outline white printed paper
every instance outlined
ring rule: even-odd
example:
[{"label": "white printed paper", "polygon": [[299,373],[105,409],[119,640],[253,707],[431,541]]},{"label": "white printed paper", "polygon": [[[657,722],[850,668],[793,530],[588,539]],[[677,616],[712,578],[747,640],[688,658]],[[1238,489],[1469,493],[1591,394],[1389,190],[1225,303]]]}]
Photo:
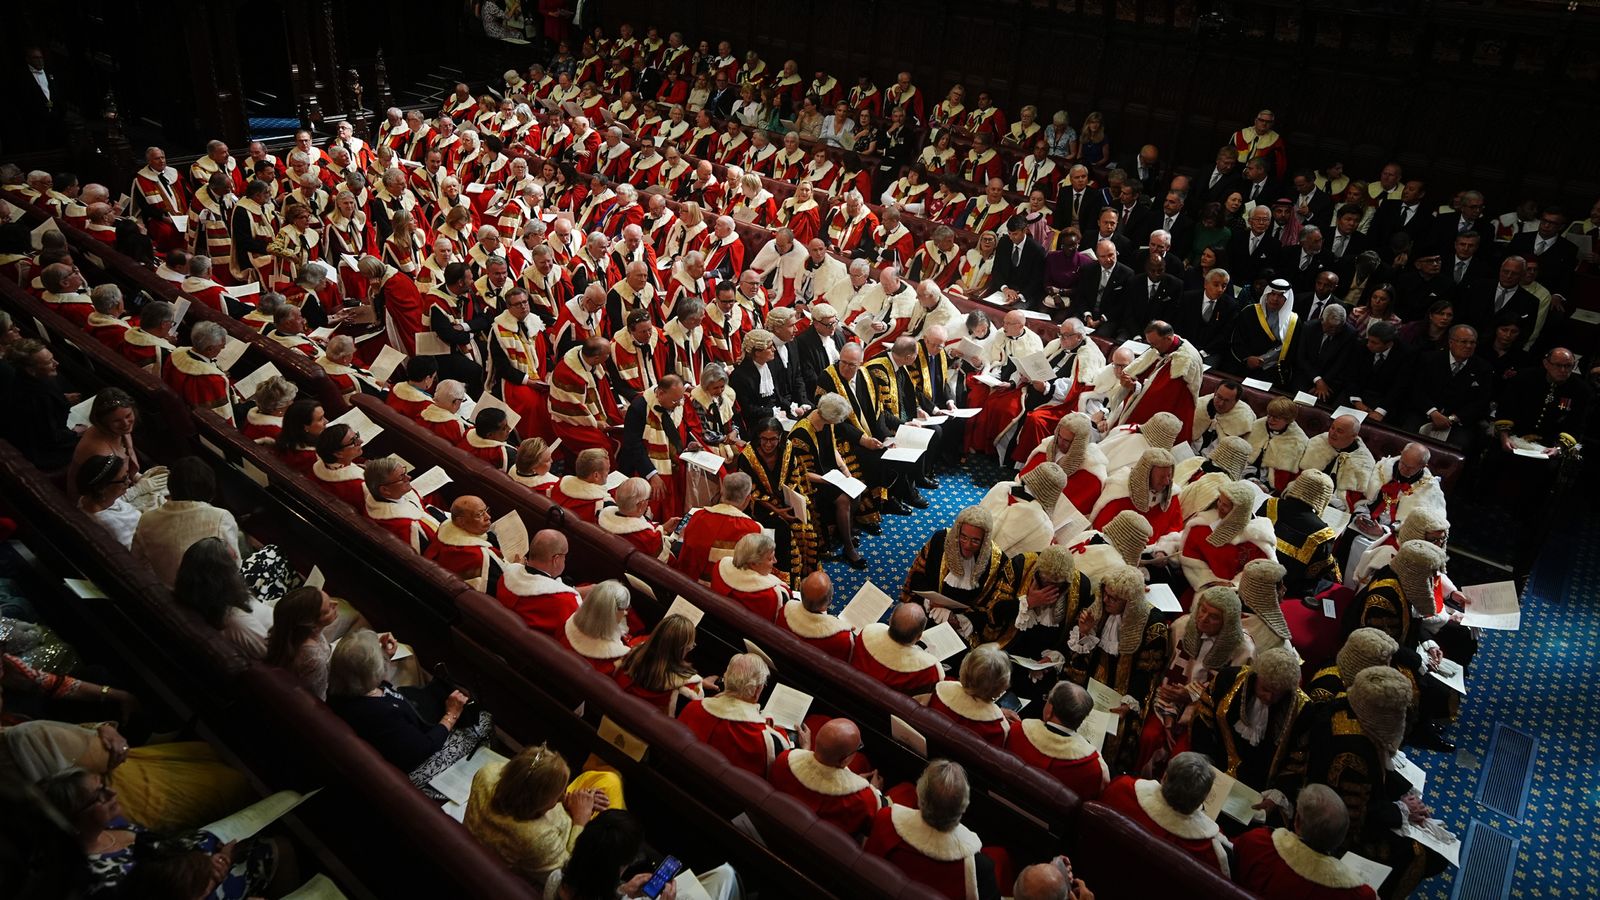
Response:
[{"label": "white printed paper", "polygon": [[87,579],[64,578],[63,581],[74,594],[83,599],[110,599],[96,584]]},{"label": "white printed paper", "polygon": [[666,616],[679,615],[689,620],[692,624],[697,626],[704,616],[704,611],[695,606],[680,594],[674,600],[665,613]]},{"label": "white printed paper", "polygon": [[527,553],[529,542],[529,533],[518,511],[514,509],[491,524],[491,530],[496,538],[502,558],[508,561],[519,560]]},{"label": "white printed paper", "polygon": [[970,605],[950,598],[936,591],[915,591],[915,595],[921,597],[934,607],[963,611],[971,609]]},{"label": "white printed paper", "polygon": [[1363,881],[1375,891],[1382,885],[1392,871],[1392,867],[1386,866],[1361,856],[1353,852],[1348,852],[1340,859],[1345,865],[1356,873]]},{"label": "white printed paper", "polygon": [[1313,394],[1303,391],[1298,391],[1293,399],[1296,403],[1308,406],[1315,406],[1319,399]]},{"label": "white printed paper", "polygon": [[966,650],[967,644],[949,623],[945,622],[924,630],[921,642],[931,655],[941,662]]},{"label": "white printed paper", "polygon": [[835,486],[852,499],[859,497],[866,489],[865,483],[855,478],[845,474],[840,469],[835,469],[828,472],[824,477],[824,481]]},{"label": "white printed paper", "polygon": [[724,463],[723,458],[716,454],[703,450],[699,451],[686,451],[680,455],[679,459],[707,472],[714,474],[720,471]]},{"label": "white printed paper", "polygon": [[475,422],[476,414],[486,409],[499,409],[505,413],[510,427],[513,431],[521,420],[521,415],[514,410],[502,400],[487,391],[480,396],[473,409],[473,418]]},{"label": "white printed paper", "polygon": [[507,762],[508,758],[487,747],[481,747],[469,757],[460,759],[448,768],[435,776],[429,781],[429,785],[452,801],[466,805],[470,796],[472,782],[477,772],[490,762]]},{"label": "white printed paper", "polygon": [[928,754],[926,737],[898,716],[890,715],[891,736],[897,741],[906,746],[918,755],[926,758]]},{"label": "white printed paper", "polygon": [[863,630],[869,625],[877,623],[894,604],[894,600],[880,589],[869,579],[862,586],[838,615],[839,619],[850,625],[853,630],[858,632]]},{"label": "white printed paper", "polygon": [[69,430],[74,429],[81,425],[87,427],[90,423],[90,415],[96,396],[90,396],[70,408],[66,422],[66,426]]},{"label": "white printed paper", "polygon": [[775,726],[785,731],[797,732],[809,711],[814,698],[810,695],[780,683],[775,685],[761,713]]},{"label": "white printed paper", "polygon": [[1254,378],[1243,378],[1241,384],[1265,392],[1271,392],[1273,385],[1265,380]]},{"label": "white printed paper", "polygon": [[248,348],[247,344],[239,339],[229,335],[224,346],[214,361],[215,365],[226,374],[240,360]]},{"label": "white printed paper", "polygon": [[237,299],[241,299],[259,294],[261,290],[261,284],[258,282],[250,282],[245,284],[225,286],[222,291],[229,296]]},{"label": "white printed paper", "polygon": [[404,375],[399,370],[404,366],[407,360],[405,355],[391,346],[385,345],[376,358],[370,370],[374,376],[383,381],[394,381],[396,375]]},{"label": "white printed paper", "polygon": [[214,835],[220,844],[250,838],[304,802],[320,792],[320,788],[303,795],[293,791],[280,791],[234,814],[205,826],[201,830]]},{"label": "white printed paper", "polygon": [[451,476],[438,466],[434,466],[426,472],[412,479],[411,487],[421,496],[426,497],[434,493],[444,486],[452,481]]},{"label": "white printed paper", "polygon": [[1155,609],[1166,612],[1182,612],[1182,607],[1170,586],[1163,583],[1156,583],[1147,586],[1147,598]]},{"label": "white printed paper", "polygon": [[1462,587],[1461,592],[1471,601],[1461,619],[1463,625],[1494,630],[1516,631],[1520,629],[1520,601],[1513,581],[1498,582]]},{"label": "white printed paper", "polygon": [[1366,412],[1347,406],[1339,406],[1333,411],[1332,415],[1335,419],[1341,416],[1349,416],[1354,417],[1359,425],[1363,422],[1367,416]]},{"label": "white printed paper", "polygon": [[451,353],[451,346],[432,331],[423,331],[415,334],[415,341],[417,356],[436,356],[447,355]]},{"label": "white printed paper", "polygon": [[375,423],[358,407],[354,407],[334,420],[331,424],[340,424],[348,426],[357,433],[365,444],[369,444],[383,433],[383,428]]},{"label": "white printed paper", "polygon": [[234,386],[244,398],[253,398],[255,392],[265,381],[274,376],[281,376],[281,373],[274,364],[269,361],[244,377],[235,381]]},{"label": "white printed paper", "polygon": [[611,744],[636,761],[641,761],[648,749],[648,744],[638,738],[618,725],[608,717],[602,717],[597,733],[604,740]]}]

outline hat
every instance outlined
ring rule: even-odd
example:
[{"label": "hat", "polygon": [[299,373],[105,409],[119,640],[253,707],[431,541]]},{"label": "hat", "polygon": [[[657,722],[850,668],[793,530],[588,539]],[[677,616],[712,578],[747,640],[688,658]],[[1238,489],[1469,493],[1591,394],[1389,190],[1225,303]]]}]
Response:
[{"label": "hat", "polygon": [[1361,627],[1352,632],[1336,656],[1338,673],[1348,691],[1362,671],[1374,667],[1388,666],[1398,647],[1398,642],[1386,632],[1374,627]]},{"label": "hat", "polygon": [[1237,591],[1245,607],[1264,622],[1273,632],[1286,641],[1291,641],[1290,630],[1281,610],[1278,589],[1288,570],[1273,559],[1258,559],[1247,563],[1241,573]]},{"label": "hat", "polygon": [[1281,197],[1274,201],[1272,205],[1283,205],[1294,206],[1294,199],[1286,197]]},{"label": "hat", "polygon": [[1126,565],[1135,566],[1146,548],[1153,533],[1153,528],[1147,519],[1134,510],[1124,510],[1115,515],[1100,531],[1118,552]]},{"label": "hat", "polygon": [[1229,435],[1218,440],[1211,450],[1210,463],[1228,474],[1232,479],[1237,480],[1241,478],[1245,467],[1248,465],[1251,449],[1249,442],[1244,437]]},{"label": "hat", "polygon": [[1328,475],[1317,469],[1302,471],[1284,490],[1282,496],[1303,501],[1320,517],[1332,496],[1334,487]]},{"label": "hat", "polygon": [[1412,684],[1405,674],[1386,666],[1377,666],[1364,669],[1350,686],[1348,693],[1349,705],[1364,733],[1390,756],[1399,749],[1406,730],[1406,714],[1412,699]]},{"label": "hat", "polygon": [[1171,450],[1182,428],[1182,422],[1177,416],[1169,412],[1163,411],[1155,414],[1139,427],[1139,431],[1146,439],[1150,447]]},{"label": "hat", "polygon": [[1067,482],[1067,476],[1059,466],[1052,462],[1044,462],[1021,476],[1021,481],[1043,509],[1048,513],[1053,511],[1057,503],[1063,499],[1062,492]]},{"label": "hat", "polygon": [[1292,399],[1285,397],[1273,397],[1268,403],[1266,408],[1268,416],[1286,418],[1292,421],[1297,419],[1300,407]]},{"label": "hat", "polygon": [[1282,292],[1287,292],[1292,289],[1292,285],[1288,280],[1281,278],[1276,278],[1269,282],[1268,288],[1273,291]]}]

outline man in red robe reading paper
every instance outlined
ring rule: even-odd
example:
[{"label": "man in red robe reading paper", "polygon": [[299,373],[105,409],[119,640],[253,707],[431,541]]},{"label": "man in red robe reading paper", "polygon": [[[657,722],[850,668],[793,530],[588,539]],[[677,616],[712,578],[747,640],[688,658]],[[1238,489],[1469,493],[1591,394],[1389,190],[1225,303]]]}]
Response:
[{"label": "man in red robe reading paper", "polygon": [[819,569],[804,577],[801,583],[799,597],[788,601],[779,612],[777,624],[819,650],[844,662],[850,662],[855,646],[855,636],[849,624],[829,613],[833,598],[832,581],[824,570]]},{"label": "man in red robe reading paper", "polygon": [[394,535],[415,552],[421,553],[435,538],[440,524],[428,510],[422,498],[412,486],[410,477],[404,464],[391,456],[367,462],[364,468],[365,487],[364,506],[367,517]]},{"label": "man in red robe reading paper", "polygon": [[828,721],[812,736],[813,749],[792,749],[778,756],[771,767],[769,780],[779,791],[797,799],[825,821],[831,822],[847,834],[859,837],[867,831],[875,814],[889,802],[881,792],[881,782],[875,772],[868,778],[851,770],[848,765],[863,744],[858,727],[849,719],[837,718]]},{"label": "man in red robe reading paper", "polygon": [[581,602],[581,592],[561,579],[565,567],[569,546],[565,535],[553,529],[542,529],[532,537],[525,559],[520,562],[509,562],[504,567],[495,594],[504,606],[519,617],[530,628],[559,639],[568,618],[576,612]]},{"label": "man in red robe reading paper", "polygon": [[1029,765],[1040,769],[1053,776],[1084,800],[1092,800],[1099,796],[1109,782],[1109,768],[1094,745],[1077,731],[1094,707],[1091,696],[1081,687],[1063,679],[1051,690],[1039,719],[1027,719],[1009,731],[1005,746]]},{"label": "man in red robe reading paper", "polygon": [[1111,425],[1142,424],[1158,412],[1170,412],[1181,420],[1182,427],[1176,441],[1187,442],[1192,438],[1193,423],[1204,367],[1202,357],[1192,344],[1178,336],[1171,325],[1161,320],[1154,320],[1145,327],[1144,338],[1151,348],[1124,369],[1118,380],[1132,392]]},{"label": "man in red robe reading paper", "polygon": [[713,567],[722,559],[731,556],[739,540],[747,534],[761,533],[761,524],[745,513],[751,501],[752,482],[749,476],[741,472],[728,475],[721,482],[720,503],[690,511],[690,522],[683,528],[683,544],[677,556],[677,568],[692,579],[709,581]]},{"label": "man in red robe reading paper", "polygon": [[491,570],[506,567],[490,534],[492,519],[486,503],[479,497],[464,494],[451,504],[449,520],[440,526],[435,538],[423,552],[424,558],[434,561],[447,571],[460,577],[477,591],[490,590]]},{"label": "man in red robe reading paper", "polygon": [[[691,701],[678,718],[699,740],[722,753],[730,763],[765,779],[775,758],[793,747],[788,736],[768,723],[758,703],[770,675],[767,665],[760,657],[748,652],[731,657],[722,679],[722,691],[714,697]],[[797,737],[801,749],[810,749],[810,730],[802,723]]]},{"label": "man in red robe reading paper", "polygon": [[875,623],[864,628],[851,660],[853,667],[894,690],[914,697],[929,694],[944,677],[943,667],[938,659],[917,644],[927,626],[927,613],[921,605],[914,603],[901,603],[896,605],[887,623]]}]

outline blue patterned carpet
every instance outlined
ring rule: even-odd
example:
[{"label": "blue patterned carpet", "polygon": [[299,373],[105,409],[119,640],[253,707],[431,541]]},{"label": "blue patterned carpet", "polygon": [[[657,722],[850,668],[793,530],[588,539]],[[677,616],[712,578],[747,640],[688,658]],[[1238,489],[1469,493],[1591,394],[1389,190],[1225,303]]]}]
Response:
[{"label": "blue patterned carpet", "polygon": [[[1521,841],[1511,893],[1512,898],[1571,898],[1600,896],[1600,701],[1600,551],[1600,522],[1588,521],[1550,539],[1523,595],[1521,632],[1484,632],[1459,721],[1447,732],[1459,748],[1454,755],[1407,748],[1408,755],[1429,772],[1425,798],[1441,821],[1462,838],[1474,818]],[[993,460],[970,460],[964,471],[938,470],[941,488],[922,492],[931,506],[911,516],[884,516],[882,536],[862,536],[861,551],[869,558],[869,569],[860,573],[837,561],[825,565],[835,584],[835,612],[843,606],[867,578],[895,597],[912,559],[934,529],[947,526],[961,508],[977,503],[990,485],[1009,477]],[[1530,733],[1540,744],[1524,820],[1513,821],[1475,802],[1482,765],[1496,722]],[[1415,896],[1438,900],[1451,898],[1455,869],[1424,883]]]}]

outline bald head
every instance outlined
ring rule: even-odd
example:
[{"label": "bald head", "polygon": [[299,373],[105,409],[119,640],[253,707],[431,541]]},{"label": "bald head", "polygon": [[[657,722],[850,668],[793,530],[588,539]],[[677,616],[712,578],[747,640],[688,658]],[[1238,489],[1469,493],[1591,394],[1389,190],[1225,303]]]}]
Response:
[{"label": "bald head", "polygon": [[843,768],[848,761],[862,746],[861,736],[858,728],[850,719],[837,718],[829,721],[819,729],[813,739],[813,751],[818,762],[832,768]]},{"label": "bald head", "polygon": [[1071,886],[1063,869],[1053,861],[1033,865],[1026,868],[1019,874],[1013,890],[1013,900],[1069,900]]},{"label": "bald head", "polygon": [[487,505],[481,498],[471,495],[463,495],[453,501],[450,508],[451,521],[458,527],[470,534],[479,535],[487,533],[491,522]]},{"label": "bald head", "polygon": [[801,583],[801,601],[804,609],[810,612],[819,614],[827,612],[833,597],[833,587],[829,575],[821,568],[805,577]]},{"label": "bald head", "polygon": [[564,534],[554,529],[542,529],[533,535],[527,552],[526,561],[528,565],[554,577],[563,573],[568,547],[568,541]]},{"label": "bald head", "polygon": [[909,646],[921,638],[926,625],[927,614],[921,605],[913,603],[901,603],[892,611],[888,624],[888,630],[892,639],[903,645]]}]

